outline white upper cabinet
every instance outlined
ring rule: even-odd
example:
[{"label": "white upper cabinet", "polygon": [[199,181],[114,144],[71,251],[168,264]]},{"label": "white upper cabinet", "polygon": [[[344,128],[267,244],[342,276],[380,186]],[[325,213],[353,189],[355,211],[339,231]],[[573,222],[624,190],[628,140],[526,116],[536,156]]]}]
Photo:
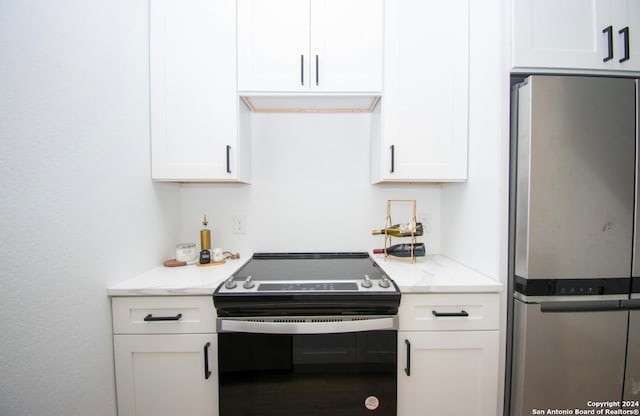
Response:
[{"label": "white upper cabinet", "polygon": [[382,85],[383,0],[238,0],[238,89],[243,92],[380,92]]},{"label": "white upper cabinet", "polygon": [[156,180],[173,181],[234,181],[245,182],[249,180],[250,156],[248,122],[242,122],[244,105],[239,106],[236,85],[236,6],[234,0],[150,0],[150,81],[152,178]]},{"label": "white upper cabinet", "polygon": [[[615,30],[613,35],[618,37],[614,44],[615,49],[614,54],[614,63],[619,70],[640,71],[640,1],[636,0],[618,0],[612,2],[615,4],[612,14],[612,24]],[[616,60],[619,63],[615,64]]]},{"label": "white upper cabinet", "polygon": [[545,68],[563,70],[587,70],[640,71],[640,3],[636,0],[515,0],[512,3],[512,66],[515,70],[531,68]]},{"label": "white upper cabinet", "polygon": [[469,0],[395,0],[385,2],[385,44],[383,97],[374,114],[372,126],[371,169],[372,183],[402,181],[462,181],[466,179],[467,169],[469,46]]}]

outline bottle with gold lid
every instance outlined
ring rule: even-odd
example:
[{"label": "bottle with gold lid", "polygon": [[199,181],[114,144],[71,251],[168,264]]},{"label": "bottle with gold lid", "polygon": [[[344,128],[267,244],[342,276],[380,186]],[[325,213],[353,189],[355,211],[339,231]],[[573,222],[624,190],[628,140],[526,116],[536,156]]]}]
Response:
[{"label": "bottle with gold lid", "polygon": [[211,259],[211,255],[210,251],[211,247],[211,231],[207,228],[208,222],[205,213],[202,223],[204,227],[200,232],[201,252],[200,250],[199,264],[205,264],[210,263]]}]

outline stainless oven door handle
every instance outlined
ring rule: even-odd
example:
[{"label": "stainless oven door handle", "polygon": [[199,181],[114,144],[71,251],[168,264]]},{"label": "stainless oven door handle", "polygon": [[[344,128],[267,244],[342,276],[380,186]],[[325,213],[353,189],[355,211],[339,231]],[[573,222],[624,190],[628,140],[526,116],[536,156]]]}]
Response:
[{"label": "stainless oven door handle", "polygon": [[[332,321],[322,322],[262,322],[250,320],[218,319],[218,332],[234,332],[268,334],[317,334],[340,333],[386,330],[397,330],[398,326],[398,322],[397,317],[386,317],[382,318],[377,318],[357,320]],[[317,321],[322,319],[314,318]]]}]

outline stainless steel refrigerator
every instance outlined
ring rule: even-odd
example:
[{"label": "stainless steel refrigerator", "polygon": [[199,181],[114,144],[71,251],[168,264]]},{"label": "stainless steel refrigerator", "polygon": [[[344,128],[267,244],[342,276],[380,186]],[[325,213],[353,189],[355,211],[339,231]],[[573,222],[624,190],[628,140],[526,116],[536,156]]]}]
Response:
[{"label": "stainless steel refrigerator", "polygon": [[[638,217],[638,79],[622,78],[532,75],[513,87],[512,110],[510,225],[510,287],[508,373],[505,415],[522,416],[563,410],[558,414],[579,414],[578,409],[596,412],[601,409],[639,409],[640,391],[640,221]],[[596,402],[610,402],[599,408]]]}]

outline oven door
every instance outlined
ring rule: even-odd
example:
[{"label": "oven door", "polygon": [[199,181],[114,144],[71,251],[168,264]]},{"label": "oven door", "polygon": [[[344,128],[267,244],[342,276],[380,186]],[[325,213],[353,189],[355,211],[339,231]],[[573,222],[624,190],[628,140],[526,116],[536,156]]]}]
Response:
[{"label": "oven door", "polygon": [[396,416],[397,317],[378,317],[370,319],[360,316],[352,319],[340,317],[312,317],[260,318],[258,322],[247,319],[218,319],[219,395],[220,414],[226,416],[350,416],[365,415]]}]

